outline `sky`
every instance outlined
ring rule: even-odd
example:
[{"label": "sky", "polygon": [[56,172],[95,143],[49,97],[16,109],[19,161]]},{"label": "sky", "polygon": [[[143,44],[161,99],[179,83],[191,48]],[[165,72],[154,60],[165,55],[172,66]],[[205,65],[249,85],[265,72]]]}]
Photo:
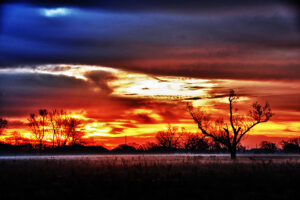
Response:
[{"label": "sky", "polygon": [[86,138],[90,144],[99,144],[111,147],[124,142],[125,134],[129,142],[141,144],[153,140],[156,133],[167,128],[168,123],[194,132],[198,131],[186,108],[187,100],[214,113],[228,113],[227,96],[229,89],[234,89],[240,97],[236,105],[238,112],[246,114],[252,103],[258,101],[262,103],[268,100],[275,115],[270,122],[256,127],[242,143],[252,147],[264,138],[278,142],[281,138],[300,136],[300,24],[299,5],[296,1],[270,0],[247,0],[243,1],[231,0],[192,1],[168,0],[164,1],[152,0],[139,1],[135,0],[122,1],[118,0],[97,1],[93,0],[81,1],[15,1],[3,1],[0,6],[0,115],[9,121],[9,127],[3,137],[7,139],[13,131],[19,131],[28,136],[30,131],[26,124],[30,113],[37,112],[40,108],[55,109],[64,109],[85,121]]}]

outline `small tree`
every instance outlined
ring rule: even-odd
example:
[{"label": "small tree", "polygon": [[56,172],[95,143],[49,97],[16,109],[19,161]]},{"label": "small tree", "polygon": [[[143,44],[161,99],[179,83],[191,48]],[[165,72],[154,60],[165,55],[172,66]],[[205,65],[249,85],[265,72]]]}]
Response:
[{"label": "small tree", "polygon": [[39,140],[40,142],[40,148],[42,148],[43,144],[43,140],[45,136],[45,133],[47,125],[47,120],[46,122],[47,118],[48,112],[46,109],[42,109],[40,110],[39,111],[40,116],[40,120],[39,122],[42,129],[41,139]]},{"label": "small tree", "polygon": [[68,135],[70,139],[70,144],[73,146],[81,142],[80,141],[80,140],[84,134],[80,131],[78,129],[81,124],[81,121],[77,119],[73,118],[70,118],[67,122],[67,129]]},{"label": "small tree", "polygon": [[157,141],[159,145],[160,146],[168,150],[172,150],[178,148],[180,144],[180,139],[183,134],[183,132],[179,133],[176,127],[171,127],[171,125],[168,125],[168,129],[165,131],[161,131],[157,133],[156,138]]},{"label": "small tree", "polygon": [[269,153],[274,153],[277,149],[276,144],[268,141],[263,141],[260,143],[260,147],[264,152]]},{"label": "small tree", "polygon": [[263,106],[256,102],[253,104],[251,109],[250,109],[248,117],[240,116],[233,113],[233,105],[236,101],[237,97],[234,90],[230,90],[229,97],[228,96],[229,104],[229,118],[227,122],[222,118],[215,119],[211,117],[211,115],[200,109],[196,110],[193,107],[189,102],[188,106],[188,110],[192,117],[195,122],[197,123],[198,127],[204,135],[211,138],[216,142],[226,146],[229,151],[231,155],[231,159],[236,159],[237,146],[240,142],[244,135],[248,133],[252,128],[261,123],[267,122],[274,115],[271,111],[270,105],[267,103]]},{"label": "small tree", "polygon": [[203,152],[208,150],[209,149],[209,145],[207,139],[204,138],[203,135],[199,134],[200,133],[195,134],[191,133],[186,133],[184,139],[183,138],[183,143],[184,149],[189,151],[196,152]]},{"label": "small tree", "polygon": [[42,112],[42,115],[38,116],[32,113],[28,119],[29,122],[28,125],[30,128],[32,132],[35,139],[39,146],[39,149],[42,149],[45,135],[45,129],[46,123],[45,118],[45,114],[46,113]]},{"label": "small tree", "polygon": [[55,109],[49,112],[49,116],[50,128],[52,136],[51,135],[52,144],[52,148],[57,147],[64,146],[69,138],[68,133],[68,117],[66,112],[62,110],[59,111]]},{"label": "small tree", "polygon": [[40,148],[42,148],[45,138],[51,138],[52,148],[65,146],[70,144],[74,145],[80,142],[80,140],[83,135],[79,128],[82,123],[82,121],[72,117],[66,112],[62,110],[59,111],[55,109],[50,111],[43,109],[39,111],[39,115],[31,114],[29,120],[29,125],[36,140],[39,144]]},{"label": "small tree", "polygon": [[289,153],[299,153],[300,151],[300,138],[293,138],[291,139],[287,140],[289,141],[282,141],[282,148],[284,152]]}]

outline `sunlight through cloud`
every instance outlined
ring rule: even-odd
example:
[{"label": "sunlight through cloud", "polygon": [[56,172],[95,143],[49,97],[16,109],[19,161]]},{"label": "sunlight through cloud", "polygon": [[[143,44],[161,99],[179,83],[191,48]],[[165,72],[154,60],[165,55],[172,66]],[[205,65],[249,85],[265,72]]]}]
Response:
[{"label": "sunlight through cloud", "polygon": [[69,15],[71,13],[71,9],[65,8],[54,8],[52,9],[41,9],[41,14],[47,17],[57,17]]}]

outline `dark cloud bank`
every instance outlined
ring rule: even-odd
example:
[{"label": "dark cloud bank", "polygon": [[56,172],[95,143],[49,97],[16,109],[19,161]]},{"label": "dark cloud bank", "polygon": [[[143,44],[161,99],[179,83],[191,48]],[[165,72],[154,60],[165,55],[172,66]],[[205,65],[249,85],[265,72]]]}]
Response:
[{"label": "dark cloud bank", "polygon": [[[135,0],[123,1],[35,1],[10,1],[2,5],[2,19],[0,41],[0,67],[10,67],[54,63],[87,64],[101,65],[148,73],[166,75],[190,76],[204,78],[249,79],[257,79],[261,80],[272,79],[299,80],[300,76],[299,56],[300,50],[300,41],[299,30],[297,26],[298,8],[296,1],[267,0],[263,1],[253,0],[239,1],[235,0],[191,1],[168,0],[164,1],[139,1]],[[67,16],[46,17],[43,9],[55,9],[59,7],[69,8]]]}]

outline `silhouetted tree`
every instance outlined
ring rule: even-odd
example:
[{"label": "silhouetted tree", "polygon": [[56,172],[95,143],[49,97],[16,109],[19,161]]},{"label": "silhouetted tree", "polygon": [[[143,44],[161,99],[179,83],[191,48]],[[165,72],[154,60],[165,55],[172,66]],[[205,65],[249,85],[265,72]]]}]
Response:
[{"label": "silhouetted tree", "polygon": [[183,134],[182,132],[180,133],[176,127],[172,127],[171,125],[168,125],[168,129],[165,131],[161,131],[157,133],[156,138],[157,141],[159,145],[160,146],[168,150],[170,150],[178,148],[180,143],[180,139]]},{"label": "silhouetted tree", "polygon": [[79,144],[81,139],[84,134],[80,131],[78,130],[79,126],[83,123],[79,120],[74,118],[70,118],[67,122],[67,129],[68,135],[70,139],[70,144],[73,145]]},{"label": "silhouetted tree", "polygon": [[52,148],[57,147],[64,146],[69,138],[68,135],[68,117],[66,112],[62,110],[59,111],[55,109],[49,112],[49,119],[51,126],[51,131],[52,137],[51,135],[52,144]]},{"label": "silhouetted tree", "polygon": [[287,141],[282,141],[282,148],[284,152],[289,153],[299,153],[300,151],[300,138],[293,138]]},{"label": "silhouetted tree", "polygon": [[45,136],[47,123],[46,118],[48,113],[47,110],[44,109],[39,111],[39,116],[37,116],[33,113],[29,115],[31,116],[28,118],[29,123],[28,124],[29,128],[30,127],[35,139],[39,145],[39,149],[42,149]]},{"label": "silhouetted tree", "polygon": [[0,136],[2,133],[3,129],[7,127],[8,123],[7,120],[6,120],[2,118],[0,118]]},{"label": "silhouetted tree", "polygon": [[269,121],[269,119],[274,115],[271,111],[270,105],[267,103],[263,106],[256,102],[252,106],[252,108],[249,112],[249,116],[245,117],[236,115],[234,115],[233,110],[233,105],[236,101],[237,97],[234,90],[230,90],[229,97],[228,96],[229,104],[229,119],[226,123],[223,118],[214,119],[208,114],[204,111],[200,109],[196,110],[189,102],[188,106],[188,110],[192,117],[195,122],[197,123],[198,127],[204,135],[211,138],[215,141],[226,146],[231,154],[231,159],[236,159],[237,146],[240,142],[244,135],[248,133],[252,128],[261,123]]},{"label": "silhouetted tree", "polygon": [[45,109],[41,109],[40,108],[39,113],[41,117],[40,123],[42,130],[42,134],[44,138],[45,135],[45,129],[47,125],[46,124],[46,120],[48,113],[49,112]]},{"label": "silhouetted tree", "polygon": [[201,152],[207,151],[209,149],[209,145],[207,139],[204,138],[203,135],[199,134],[200,133],[195,134],[191,133],[186,133],[183,138],[183,145],[184,149],[189,151],[196,152],[196,151]]},{"label": "silhouetted tree", "polygon": [[66,112],[62,110],[59,111],[55,109],[50,111],[43,109],[39,111],[39,116],[34,115],[36,114],[31,114],[29,120],[29,125],[35,138],[39,143],[41,148],[43,142],[46,137],[51,139],[52,148],[65,146],[70,144],[72,145],[79,144],[81,138],[84,134],[79,130],[79,126],[83,123],[77,119],[72,117]]},{"label": "silhouetted tree", "polygon": [[274,153],[277,149],[276,144],[268,141],[263,141],[260,143],[260,147],[264,152],[269,153]]}]

